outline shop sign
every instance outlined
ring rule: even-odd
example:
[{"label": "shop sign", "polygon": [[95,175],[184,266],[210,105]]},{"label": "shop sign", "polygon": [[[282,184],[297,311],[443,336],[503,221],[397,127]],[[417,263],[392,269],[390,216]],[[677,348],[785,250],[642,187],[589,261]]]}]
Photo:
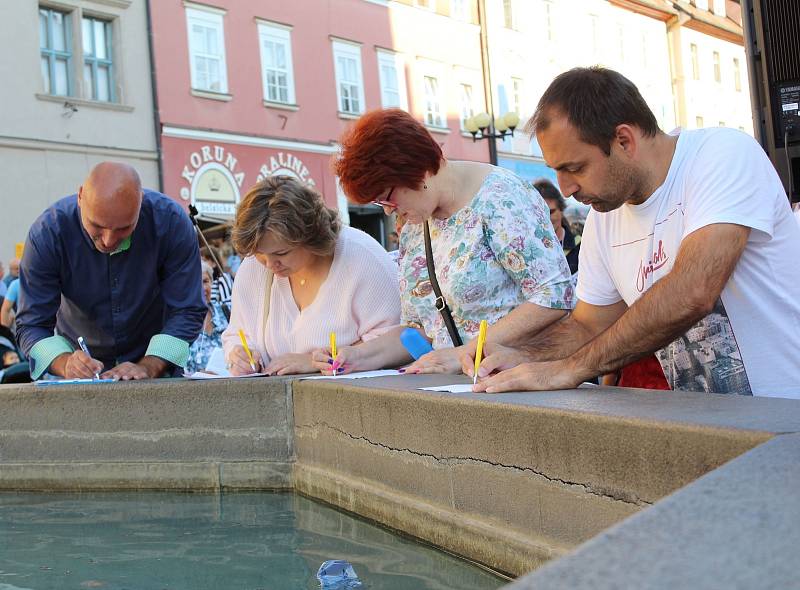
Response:
[{"label": "shop sign", "polygon": [[189,184],[180,189],[180,195],[183,200],[192,202],[200,214],[216,216],[232,217],[240,200],[240,191],[246,174],[238,169],[238,160],[231,152],[218,145],[204,145],[198,150],[191,153],[180,177]]},{"label": "shop sign", "polygon": [[309,170],[300,158],[291,153],[278,152],[260,167],[257,179],[259,182],[268,176],[279,175],[289,176],[299,180],[312,188],[316,186],[316,182],[311,178]]}]

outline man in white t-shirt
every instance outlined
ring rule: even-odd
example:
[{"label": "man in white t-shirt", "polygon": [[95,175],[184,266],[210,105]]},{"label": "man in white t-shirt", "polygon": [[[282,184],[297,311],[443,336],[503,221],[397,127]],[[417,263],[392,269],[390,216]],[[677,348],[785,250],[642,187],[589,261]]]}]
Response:
[{"label": "man in white t-shirt", "polygon": [[491,346],[478,374],[483,378],[497,368],[502,371],[482,381],[476,389],[490,392],[573,388],[588,378],[610,372],[655,351],[673,389],[800,398],[800,267],[795,260],[800,248],[800,228],[794,218],[780,180],[761,147],[745,133],[723,128],[664,134],[634,84],[614,71],[596,67],[575,69],[558,76],[544,94],[526,130],[535,133],[547,164],[556,170],[562,193],[592,206],[582,238],[576,310],[570,316],[515,349]]}]

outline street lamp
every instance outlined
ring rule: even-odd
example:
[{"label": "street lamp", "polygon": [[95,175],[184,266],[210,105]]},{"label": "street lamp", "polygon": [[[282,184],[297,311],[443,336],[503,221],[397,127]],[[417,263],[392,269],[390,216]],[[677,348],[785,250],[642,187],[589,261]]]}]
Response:
[{"label": "street lamp", "polygon": [[519,125],[519,116],[515,111],[511,111],[497,118],[485,112],[480,113],[465,120],[464,125],[466,130],[471,133],[474,142],[480,139],[505,139],[508,134],[513,137],[515,128]]}]

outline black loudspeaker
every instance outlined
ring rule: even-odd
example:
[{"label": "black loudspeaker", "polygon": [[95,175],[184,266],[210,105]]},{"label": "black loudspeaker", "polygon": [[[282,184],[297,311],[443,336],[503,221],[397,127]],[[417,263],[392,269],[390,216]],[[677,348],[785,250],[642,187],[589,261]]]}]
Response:
[{"label": "black loudspeaker", "polygon": [[747,55],[754,123],[757,137],[772,161],[783,182],[790,200],[794,202],[800,201],[800,2],[796,0],[741,0],[742,16]]}]

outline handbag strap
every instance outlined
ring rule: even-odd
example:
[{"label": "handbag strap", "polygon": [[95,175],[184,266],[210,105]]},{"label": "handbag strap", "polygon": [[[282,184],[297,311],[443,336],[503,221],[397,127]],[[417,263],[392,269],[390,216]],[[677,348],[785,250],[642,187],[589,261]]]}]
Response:
[{"label": "handbag strap", "polygon": [[463,344],[460,336],[454,322],[451,311],[443,295],[437,280],[435,271],[428,220],[424,220],[424,240],[426,261],[430,282],[434,293],[436,297],[434,305],[441,314],[443,320],[454,346],[457,347]]}]

